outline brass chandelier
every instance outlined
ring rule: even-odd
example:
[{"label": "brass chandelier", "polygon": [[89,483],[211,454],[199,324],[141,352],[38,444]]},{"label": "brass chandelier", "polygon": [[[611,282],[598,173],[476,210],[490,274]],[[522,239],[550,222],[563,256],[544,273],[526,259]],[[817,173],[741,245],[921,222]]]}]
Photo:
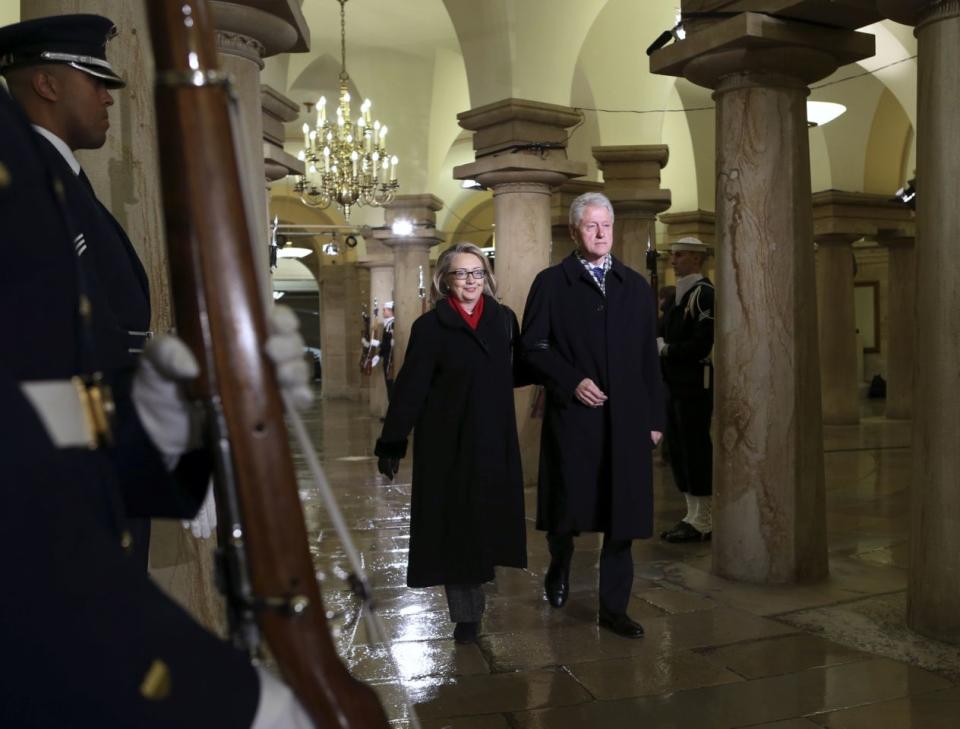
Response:
[{"label": "brass chandelier", "polygon": [[397,178],[398,157],[387,153],[385,143],[388,128],[377,120],[371,121],[370,109],[372,105],[369,99],[363,100],[357,120],[351,120],[351,96],[348,89],[350,80],[346,70],[345,7],[347,0],[337,0],[341,7],[341,70],[339,76],[339,99],[334,120],[327,119],[325,96],[314,104],[307,102],[308,111],[316,110],[317,118],[313,130],[308,123],[303,124],[304,150],[297,156],[305,163],[306,173],[298,177],[294,188],[300,195],[301,201],[309,207],[328,208],[333,201],[348,220],[352,206],[369,205],[379,207],[391,202],[399,185]]}]

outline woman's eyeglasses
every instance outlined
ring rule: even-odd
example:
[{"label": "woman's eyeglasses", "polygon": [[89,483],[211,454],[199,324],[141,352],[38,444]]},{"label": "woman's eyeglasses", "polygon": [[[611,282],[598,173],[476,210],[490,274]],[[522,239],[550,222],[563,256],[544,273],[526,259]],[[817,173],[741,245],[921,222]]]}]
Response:
[{"label": "woman's eyeglasses", "polygon": [[484,269],[476,269],[472,270],[460,269],[456,269],[449,272],[457,280],[463,281],[464,280],[471,276],[476,280],[484,280],[486,273]]}]

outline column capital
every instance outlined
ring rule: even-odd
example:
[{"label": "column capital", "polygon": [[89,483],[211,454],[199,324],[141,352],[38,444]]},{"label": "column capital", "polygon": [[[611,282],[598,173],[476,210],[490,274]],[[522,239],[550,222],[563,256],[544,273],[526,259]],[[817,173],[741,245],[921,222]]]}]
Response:
[{"label": "column capital", "polygon": [[709,246],[714,246],[715,240],[715,212],[699,210],[692,211],[684,211],[660,214],[659,219],[666,227],[666,240],[671,243],[682,237],[692,236],[697,238]]},{"label": "column capital", "polygon": [[304,162],[284,151],[284,122],[294,121],[298,116],[299,110],[298,105],[275,89],[267,85],[261,85],[261,100],[264,142],[263,151],[266,179],[271,182],[291,174],[304,174]]},{"label": "column capital", "polygon": [[825,190],[814,194],[812,198],[814,230],[814,238],[818,243],[830,236],[855,236],[853,240],[862,237],[875,238],[880,230],[899,230],[906,234],[912,234],[914,229],[913,212],[901,203],[884,195],[834,190]]},{"label": "column capital", "polygon": [[891,249],[897,249],[904,248],[911,249],[915,247],[916,241],[915,235],[911,234],[904,234],[902,230],[881,230],[877,232],[876,239],[878,245]]},{"label": "column capital", "polygon": [[384,206],[386,226],[391,226],[396,220],[409,220],[414,223],[415,230],[419,227],[434,227],[436,220],[436,213],[444,207],[443,201],[435,195],[426,193],[420,194],[397,195],[392,202]]},{"label": "column capital", "polygon": [[565,149],[567,142],[567,129],[581,121],[582,114],[569,107],[522,99],[509,98],[463,112],[456,115],[461,128],[474,132],[473,145],[477,158],[520,147],[540,147],[544,149]]},{"label": "column capital", "polygon": [[669,159],[669,147],[665,145],[628,145],[624,146],[595,146],[590,149],[599,167],[604,173],[604,180],[628,178],[632,179],[655,180],[658,187],[660,178],[660,170],[666,166]]},{"label": "column capital", "polygon": [[255,47],[243,38],[254,40],[259,49],[259,58],[255,59],[262,64],[261,59],[286,52],[304,52],[310,49],[310,33],[299,4],[296,0],[213,0],[209,3],[217,33],[218,50],[248,57],[254,52]]},{"label": "column capital", "polygon": [[415,249],[422,248],[428,250],[444,240],[433,227],[429,228],[415,228],[414,234],[409,236],[397,236],[389,230],[374,230],[374,237],[384,245],[392,249]]},{"label": "column capital", "polygon": [[384,244],[382,239],[375,238],[375,235],[366,235],[364,241],[365,241],[366,255],[358,263],[367,267],[388,266],[393,266],[394,262],[394,257],[391,249]]},{"label": "column capital", "polygon": [[650,218],[668,209],[672,201],[671,191],[660,188],[660,172],[669,159],[669,148],[665,145],[634,145],[624,146],[592,147],[592,153],[604,175],[605,193],[613,204],[616,215],[620,217],[633,217]]},{"label": "column capital", "polygon": [[838,67],[872,56],[875,51],[874,35],[836,27],[826,27],[754,12],[743,12],[735,16],[709,24],[693,26],[684,40],[668,45],[655,52],[650,59],[650,69],[653,73],[684,77],[696,84],[722,92],[744,84],[767,86],[803,86],[829,75]]},{"label": "column capital", "polygon": [[960,16],[960,0],[876,0],[876,4],[879,11],[884,17],[906,25],[921,26],[930,22]]},{"label": "column capital", "polygon": [[495,156],[482,157],[473,162],[455,167],[453,173],[454,179],[475,179],[486,188],[496,188],[501,185],[516,183],[534,183],[548,188],[560,186],[572,178],[579,177],[587,173],[585,163],[568,160],[564,157],[544,157],[537,155],[514,152]]}]

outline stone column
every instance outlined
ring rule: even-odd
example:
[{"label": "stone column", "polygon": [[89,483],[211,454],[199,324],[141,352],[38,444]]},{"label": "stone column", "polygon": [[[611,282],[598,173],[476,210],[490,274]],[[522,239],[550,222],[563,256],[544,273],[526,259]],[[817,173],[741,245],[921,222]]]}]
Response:
[{"label": "stone column", "polygon": [[284,151],[283,147],[285,140],[284,123],[298,119],[299,109],[297,104],[271,87],[262,84],[261,89],[261,101],[263,134],[262,157],[264,162],[267,185],[267,204],[269,209],[269,194],[270,183],[290,175],[304,174],[304,162]]},{"label": "stone column", "polygon": [[318,265],[318,279],[320,291],[320,321],[322,364],[321,396],[325,399],[343,399],[350,398],[352,393],[348,369],[356,364],[350,356],[351,350],[348,339],[354,333],[348,326],[348,265]]},{"label": "stone column", "polygon": [[956,319],[960,306],[960,260],[955,249],[960,236],[960,207],[956,202],[955,189],[960,170],[956,99],[960,93],[960,2],[956,0],[879,0],[878,7],[896,21],[915,25],[918,42],[917,134],[916,359],[914,375],[914,410],[923,416],[914,418],[911,555],[908,591],[908,624],[916,631],[944,641],[960,644],[960,524],[960,490],[957,486],[957,475],[960,471],[960,428],[955,409],[944,404],[960,387],[956,364],[960,359],[960,328]]},{"label": "stone column", "polygon": [[363,311],[369,312],[369,270],[353,262],[345,264],[345,319],[348,397],[352,400],[369,403],[370,378],[362,374],[361,361],[363,349],[362,341],[365,330],[363,319]]},{"label": "stone column", "polygon": [[646,263],[648,243],[656,249],[656,216],[669,208],[671,203],[671,191],[660,188],[660,170],[667,165],[669,151],[666,145],[593,147],[592,151],[599,167],[603,172],[605,193],[613,204],[615,212],[614,238],[613,253],[628,266],[641,273],[649,279]]},{"label": "stone column", "polygon": [[814,239],[818,245],[817,260],[817,285],[823,419],[825,424],[855,424],[859,422],[859,388],[854,291],[854,256],[852,244],[858,239],[877,237],[877,230],[902,226],[912,228],[910,211],[901,204],[890,201],[889,196],[866,193],[826,190],[813,195]]},{"label": "stone column", "polygon": [[551,191],[571,178],[585,175],[586,165],[566,159],[566,129],[580,121],[580,114],[566,107],[518,99],[507,99],[458,114],[458,121],[463,128],[474,132],[473,142],[477,161],[454,168],[454,179],[474,179],[493,191],[496,228],[498,296],[521,317],[530,284],[537,273],[549,265],[551,244]]},{"label": "stone column", "polygon": [[[412,324],[429,306],[431,279],[429,255],[430,248],[442,241],[436,229],[436,214],[443,206],[443,202],[433,194],[399,195],[385,209],[386,230],[374,230],[374,237],[393,251],[394,261],[393,283],[396,321],[394,327],[393,372],[396,376],[403,362]],[[400,236],[392,232],[393,223],[400,220],[412,222],[413,230],[409,236]],[[420,299],[421,281],[425,298]]]},{"label": "stone column", "polygon": [[[394,256],[392,251],[375,238],[367,237],[366,242],[367,257],[358,263],[369,270],[369,301],[367,305],[371,315],[373,335],[379,338],[382,334],[383,318],[383,310],[385,302],[393,300],[394,294]],[[387,397],[383,374],[384,362],[372,369],[370,386],[369,403],[370,414],[375,417],[384,417],[387,407]]]},{"label": "stone column", "polygon": [[572,253],[575,247],[575,243],[571,235],[569,225],[569,208],[575,198],[586,192],[603,192],[604,187],[603,183],[579,179],[573,179],[564,183],[553,191],[551,197],[551,245],[549,265],[555,265]]},{"label": "stone column", "polygon": [[238,107],[239,133],[243,135],[237,146],[241,156],[240,163],[246,171],[251,209],[249,214],[253,227],[252,238],[261,286],[266,293],[269,289],[267,200],[258,181],[266,179],[264,156],[264,130],[260,76],[265,58],[279,53],[306,51],[309,44],[309,33],[297,0],[243,0],[229,1],[214,0],[209,3],[214,21],[216,45],[222,70],[231,74]]},{"label": "stone column", "polygon": [[[521,320],[526,299],[533,277],[551,263],[552,218],[551,214],[552,190],[571,179],[586,174],[585,163],[569,161],[566,156],[567,129],[580,121],[580,114],[567,107],[519,99],[507,99],[460,113],[457,119],[463,128],[474,132],[473,143],[477,161],[454,168],[454,179],[475,179],[493,191],[496,229],[496,269],[499,297]],[[535,388],[527,387],[516,391],[515,403],[524,470],[524,481],[529,484],[536,482],[537,458],[533,457],[539,442],[539,421],[531,416]]]},{"label": "stone column", "polygon": [[857,375],[857,346],[854,295],[854,261],[852,243],[863,236],[856,233],[827,233],[814,236],[817,244],[817,303],[819,338],[822,416],[824,424],[847,425],[859,423],[859,385]]},{"label": "stone column", "polygon": [[912,419],[913,381],[915,356],[917,321],[915,314],[917,287],[914,241],[914,235],[904,235],[898,231],[886,233],[882,232],[877,238],[879,244],[887,248],[889,257],[889,268],[888,291],[897,293],[887,297],[887,382],[885,416],[890,419]]},{"label": "stone column", "polygon": [[[693,236],[712,248],[712,255],[707,258],[702,272],[712,280],[716,282],[715,267],[716,246],[715,235],[715,213],[698,209],[694,211],[685,211],[659,214],[659,220],[665,227],[665,248],[669,248],[670,244],[683,237]],[[666,252],[660,259],[660,285],[675,285],[675,276],[669,262],[669,256]]]},{"label": "stone column", "polygon": [[717,295],[713,568],[720,576],[757,583],[777,584],[820,579],[827,575],[823,456],[815,294],[809,158],[805,104],[807,84],[874,52],[874,36],[749,13],[691,27],[686,40],[666,46],[651,57],[651,71],[679,76],[715,90],[717,134]]}]

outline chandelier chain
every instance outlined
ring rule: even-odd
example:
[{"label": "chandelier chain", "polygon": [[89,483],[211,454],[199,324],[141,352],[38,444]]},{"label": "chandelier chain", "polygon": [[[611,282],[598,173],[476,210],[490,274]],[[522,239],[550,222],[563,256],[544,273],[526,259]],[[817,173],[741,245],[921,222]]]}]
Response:
[{"label": "chandelier chain", "polygon": [[327,118],[325,97],[321,96],[317,104],[306,103],[308,112],[316,110],[317,118],[313,128],[308,122],[303,125],[304,149],[298,156],[305,164],[305,174],[298,177],[294,190],[300,193],[301,201],[310,207],[325,208],[334,203],[348,220],[352,206],[384,206],[392,201],[398,188],[397,169],[398,157],[387,154],[386,145],[387,127],[371,117],[371,100],[364,99],[357,119],[352,118],[351,107],[350,79],[346,69],[346,47],[345,0],[338,0],[341,12],[341,66],[338,97],[333,119]]}]

